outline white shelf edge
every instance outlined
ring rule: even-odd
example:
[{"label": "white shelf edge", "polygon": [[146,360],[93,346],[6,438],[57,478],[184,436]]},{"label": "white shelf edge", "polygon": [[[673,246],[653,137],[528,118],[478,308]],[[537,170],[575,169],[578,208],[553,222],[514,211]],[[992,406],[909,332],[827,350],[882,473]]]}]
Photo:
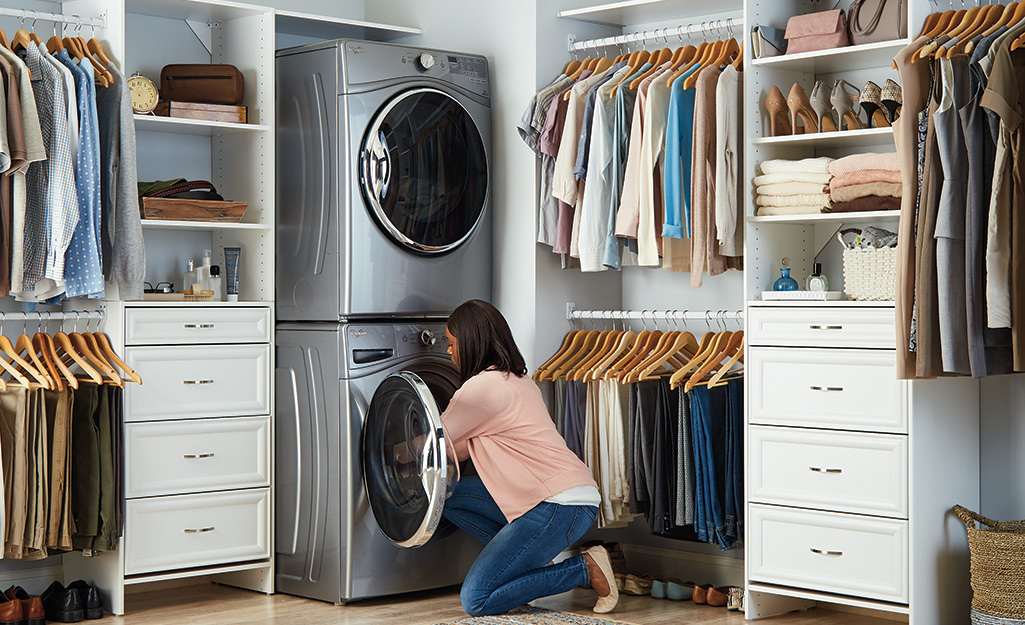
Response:
[{"label": "white shelf edge", "polygon": [[267,568],[271,567],[273,563],[269,560],[243,564],[216,566],[164,573],[146,574],[124,578],[124,585],[129,585],[172,580],[200,576],[220,574]]},{"label": "white shelf edge", "polygon": [[856,130],[825,132],[757,138],[751,142],[756,145],[772,145],[809,144],[830,142],[841,143],[849,142],[854,143],[865,139],[876,138],[892,137],[893,133],[892,126],[882,128],[871,128]]},{"label": "white shelf edge", "polygon": [[125,307],[235,307],[272,307],[273,302],[267,301],[249,301],[229,302],[225,301],[213,302],[169,301],[141,300],[122,300],[118,302]]},{"label": "white shelf edge", "polygon": [[278,10],[274,13],[278,17],[301,20],[307,20],[324,24],[329,24],[341,26],[348,26],[392,32],[401,35],[423,35],[423,29],[419,28],[380,23],[321,15],[285,10]]},{"label": "white shelf edge", "polygon": [[899,218],[901,211],[897,210],[886,211],[843,212],[793,215],[747,216],[748,223],[775,223],[808,224],[813,225],[820,222],[862,221],[866,220],[890,218]]},{"label": "white shelf edge", "polygon": [[761,582],[751,582],[748,588],[749,591],[765,593],[851,606],[899,614],[910,614],[910,609],[908,605],[894,603],[878,600],[864,599],[818,591],[806,590],[788,587],[778,586]]},{"label": "white shelf edge", "polygon": [[144,229],[189,230],[270,230],[272,226],[264,224],[221,222],[193,221],[167,220],[142,219],[142,224]]},{"label": "white shelf edge", "polygon": [[748,307],[797,307],[801,306],[826,307],[861,307],[884,308],[895,308],[895,302],[891,301],[879,301],[837,300],[818,301],[814,300],[758,300],[748,300],[746,303]]},{"label": "white shelf edge", "polygon": [[840,58],[850,56],[855,56],[868,52],[874,52],[891,48],[898,51],[909,43],[909,39],[894,40],[864,44],[824,50],[819,50],[788,55],[782,55],[752,60],[752,66],[761,67],[786,66],[792,64],[799,64],[805,61],[810,61]]},{"label": "white shelf edge", "polygon": [[213,132],[217,130],[224,130],[237,132],[252,131],[269,131],[270,127],[263,124],[256,124],[214,121],[136,114],[134,116],[137,126],[141,124],[144,130],[154,130],[145,128],[145,126],[153,125],[157,131],[165,131],[159,126],[167,126],[166,131],[172,131],[177,127],[200,128],[209,128]]}]

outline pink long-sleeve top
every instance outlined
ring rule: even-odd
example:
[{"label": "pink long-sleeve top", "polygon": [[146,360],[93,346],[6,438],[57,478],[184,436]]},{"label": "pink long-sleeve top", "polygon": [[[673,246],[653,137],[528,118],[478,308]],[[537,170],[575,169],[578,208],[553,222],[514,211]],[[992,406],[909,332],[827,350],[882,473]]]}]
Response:
[{"label": "pink long-sleeve top", "polygon": [[539,390],[532,379],[494,370],[486,370],[470,378],[456,392],[442,416],[446,434],[453,446],[460,461],[470,457],[484,485],[510,523],[550,496],[578,486],[597,486],[588,467],[569,450],[550,418]]}]

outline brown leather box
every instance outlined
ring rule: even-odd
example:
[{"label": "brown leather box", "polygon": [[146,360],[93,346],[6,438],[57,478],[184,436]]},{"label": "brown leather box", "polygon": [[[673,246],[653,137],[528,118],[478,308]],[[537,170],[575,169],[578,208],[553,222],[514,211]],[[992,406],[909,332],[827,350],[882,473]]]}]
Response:
[{"label": "brown leather box", "polygon": [[163,67],[161,71],[160,88],[160,99],[166,101],[208,103],[214,104],[241,105],[244,99],[244,77],[239,69],[230,64],[171,64]]}]

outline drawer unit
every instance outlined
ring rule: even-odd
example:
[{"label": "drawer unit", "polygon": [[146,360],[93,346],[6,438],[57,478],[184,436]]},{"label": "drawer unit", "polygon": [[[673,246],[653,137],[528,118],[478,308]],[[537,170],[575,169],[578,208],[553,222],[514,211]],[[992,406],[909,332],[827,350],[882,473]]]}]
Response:
[{"label": "drawer unit", "polygon": [[896,379],[894,351],[789,349],[785,348],[749,348],[749,421],[754,424],[779,425],[901,433],[907,433],[904,384]]},{"label": "drawer unit", "polygon": [[749,499],[756,502],[892,517],[906,519],[908,510],[908,436],[896,434],[872,434],[758,426],[749,428],[748,459],[752,466]]},{"label": "drawer unit", "polygon": [[908,603],[908,544],[907,521],[903,521],[757,505],[751,505],[748,527],[749,539],[747,554],[751,580],[898,603]]},{"label": "drawer unit", "polygon": [[145,421],[208,417],[213,416],[241,416],[269,414],[269,367],[270,345],[250,345],[158,347],[126,347],[127,361],[145,380],[145,384],[129,388],[126,393],[126,421]]},{"label": "drawer unit", "polygon": [[896,344],[895,335],[895,313],[892,307],[845,309],[822,307],[791,307],[781,308],[752,306],[748,310],[748,343],[753,346],[826,347],[848,347],[894,349]]},{"label": "drawer unit", "polygon": [[207,566],[231,562],[265,559],[270,558],[269,537],[269,488],[249,491],[196,495],[187,495],[126,501],[125,558],[125,572],[129,575],[176,569]]},{"label": "drawer unit", "polygon": [[193,344],[262,343],[270,341],[271,316],[269,308],[221,307],[184,307],[180,308],[127,308],[125,314],[126,332],[125,345],[170,345]]},{"label": "drawer unit", "polygon": [[269,417],[242,417],[229,419],[208,419],[127,424],[125,428],[126,446],[126,496],[130,498],[232,489],[263,487],[270,486],[270,434]]}]

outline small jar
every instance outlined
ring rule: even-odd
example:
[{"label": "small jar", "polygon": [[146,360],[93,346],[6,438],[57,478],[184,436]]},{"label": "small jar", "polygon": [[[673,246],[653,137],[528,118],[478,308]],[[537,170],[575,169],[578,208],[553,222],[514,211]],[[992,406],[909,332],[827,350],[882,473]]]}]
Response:
[{"label": "small jar", "polygon": [[784,258],[781,269],[781,277],[774,282],[773,289],[775,291],[799,291],[799,285],[797,281],[790,276],[791,270],[789,266],[789,258]]}]

